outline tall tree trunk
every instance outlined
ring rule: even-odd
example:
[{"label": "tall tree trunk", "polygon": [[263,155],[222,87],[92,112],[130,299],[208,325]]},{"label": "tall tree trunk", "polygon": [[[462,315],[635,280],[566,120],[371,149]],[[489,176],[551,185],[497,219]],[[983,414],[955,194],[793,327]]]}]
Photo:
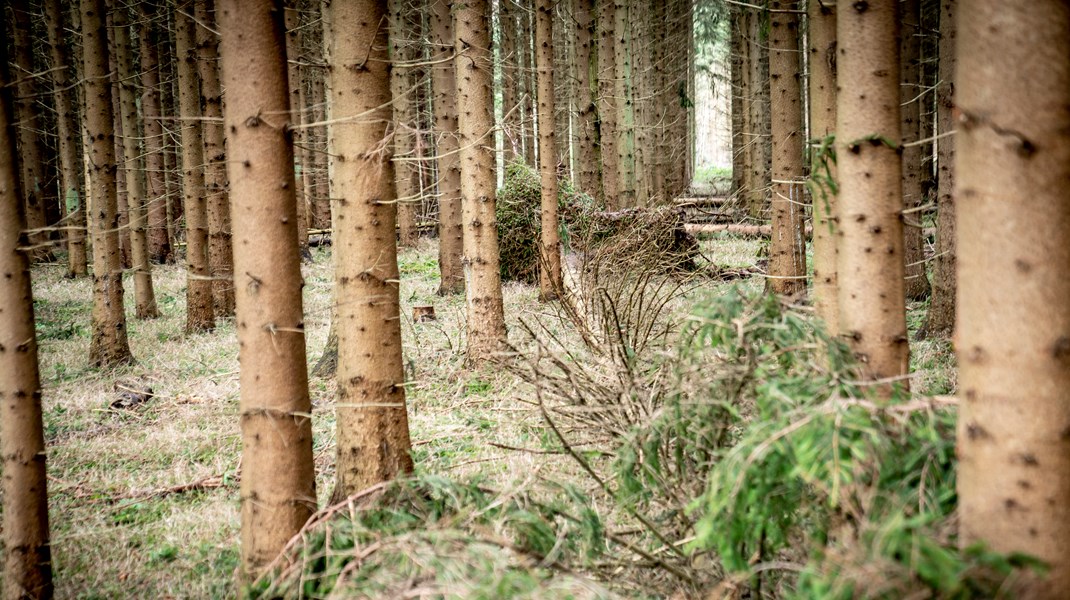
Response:
[{"label": "tall tree trunk", "polygon": [[1070,171],[1070,4],[1057,0],[969,0],[960,5],[955,100],[958,126],[956,180],[959,303],[956,330],[961,400],[958,430],[960,542],[963,548],[981,542],[998,553],[1022,552],[1047,563],[1047,573],[1027,572],[1021,598],[1062,599],[1070,587],[1070,556],[1066,552],[1070,531],[1070,416],[1067,401],[1070,378],[1070,209],[1067,187]]},{"label": "tall tree trunk", "polygon": [[462,262],[463,248],[463,228],[461,194],[461,171],[458,157],[456,87],[454,60],[438,62],[453,55],[453,27],[450,0],[431,0],[431,30],[435,53],[432,70],[434,97],[435,136],[438,141],[436,151],[438,157],[439,187],[439,257],[440,279],[439,295],[464,292],[464,275]]},{"label": "tall tree trunk", "polygon": [[747,11],[738,7],[732,7],[730,13],[730,32],[729,47],[731,95],[731,109],[732,179],[731,193],[738,195],[745,189],[744,177],[746,140],[745,131],[745,121],[744,72],[746,46],[744,42],[743,21]]},{"label": "tall tree trunk", "polygon": [[955,137],[949,134],[954,130],[953,111],[955,104],[955,80],[957,76],[955,47],[956,39],[957,0],[940,0],[940,28],[937,103],[937,132],[941,137],[937,141],[937,240],[932,287],[932,296],[923,335],[940,336],[949,336],[955,324],[956,276],[956,211],[953,193],[955,178]]},{"label": "tall tree trunk", "polygon": [[534,18],[531,2],[518,2],[519,9],[519,41],[520,59],[518,77],[521,83],[520,92],[523,145],[525,162],[529,165],[536,165],[537,157],[535,102],[536,90],[533,40],[534,30]]},{"label": "tall tree trunk", "polygon": [[89,358],[90,365],[107,368],[133,361],[128,344],[123,295],[122,268],[118,237],[117,194],[115,179],[117,164],[115,155],[114,122],[110,91],[108,50],[104,0],[81,0],[82,17],[86,128],[90,141],[89,151],[91,197],[93,202],[91,228],[93,251],[93,289],[92,334]]},{"label": "tall tree trunk", "polygon": [[[552,49],[554,67],[563,75],[555,78],[554,94],[555,98],[554,124],[556,148],[555,155],[560,163],[563,176],[572,179],[571,114],[572,91],[574,78],[571,67],[571,47],[572,37],[564,33],[566,27],[573,22],[572,16],[565,10],[572,4],[566,0],[559,0],[554,3],[552,20],[553,36],[558,42]],[[536,54],[539,48],[536,42]]]},{"label": "tall tree trunk", "polygon": [[418,126],[417,121],[418,104],[416,98],[414,70],[410,64],[398,65],[398,63],[412,63],[417,56],[414,50],[413,32],[409,24],[408,13],[410,9],[406,0],[391,0],[389,13],[390,55],[393,66],[390,72],[390,91],[393,99],[394,155],[397,159],[394,166],[396,180],[397,220],[401,245],[407,247],[415,246],[418,235],[416,224],[416,208],[419,201],[418,167],[416,161],[416,151]]},{"label": "tall tree trunk", "polygon": [[[109,81],[115,128],[115,155],[118,163],[125,165],[125,154],[124,141],[129,136],[124,133],[124,125],[122,120],[121,84],[118,74],[118,69],[114,20],[114,9],[110,8],[106,24],[109,34],[108,46],[109,58]],[[130,231],[129,215],[130,197],[127,185],[127,169],[118,167],[116,174],[118,230],[121,264],[125,270],[131,267]]]},{"label": "tall tree trunk", "polygon": [[771,122],[769,88],[769,55],[766,35],[763,31],[762,22],[764,16],[760,14],[752,14],[750,19],[749,44],[749,77],[751,93],[751,155],[750,172],[751,186],[747,204],[749,216],[753,219],[764,220],[768,208],[770,191],[771,144],[770,129]]},{"label": "tall tree trunk", "polygon": [[328,131],[336,203],[337,226],[334,231],[336,312],[338,344],[337,481],[333,496],[336,502],[370,486],[411,472],[413,467],[405,401],[397,256],[394,226],[396,215],[394,169],[390,150],[379,152],[390,119],[391,79],[386,29],[379,25],[387,16],[387,0],[359,0],[329,3],[330,27],[325,33],[331,43],[330,76],[332,123]]},{"label": "tall tree trunk", "polygon": [[[27,245],[24,200],[21,195],[11,92],[5,48],[0,44],[0,270],[7,275],[0,284],[0,379],[0,451],[3,473],[2,539],[4,547],[2,596],[6,598],[51,599],[53,591],[47,499],[46,456],[42,422],[41,396],[29,261],[24,249]],[[0,18],[0,39],[6,39],[4,22]]]},{"label": "tall tree trunk", "polygon": [[123,169],[126,173],[130,230],[129,234],[134,285],[135,315],[138,319],[148,319],[160,316],[155,297],[145,229],[145,175],[142,163],[136,88],[137,76],[133,63],[133,50],[131,46],[127,7],[118,7],[114,13],[114,34],[118,78],[120,86],[120,119],[123,124],[124,137],[122,141],[123,157]]},{"label": "tall tree trunk", "polygon": [[235,292],[240,365],[240,404],[242,439],[242,552],[241,571],[246,579],[259,574],[316,510],[316,500],[302,302],[292,145],[290,140],[285,37],[281,0],[269,3],[254,0],[219,0],[217,20],[222,34],[220,52],[227,101],[224,113],[229,158],[227,162],[233,213]]},{"label": "tall tree trunk", "polygon": [[523,155],[523,144],[521,122],[519,63],[520,51],[517,16],[520,11],[513,0],[501,0],[499,3],[500,53],[502,96],[502,121],[504,160],[506,164]]},{"label": "tall tree trunk", "polygon": [[156,22],[157,14],[154,4],[146,2],[138,4],[142,24],[139,37],[140,46],[141,80],[143,91],[141,101],[142,107],[145,153],[146,185],[147,234],[150,260],[157,263],[173,262],[167,215],[167,193],[165,175],[165,140],[161,118],[162,114],[160,84],[160,64],[157,46],[159,27]]},{"label": "tall tree trunk", "polygon": [[[901,139],[904,143],[902,154],[902,177],[903,201],[905,210],[916,209],[924,204],[924,196],[922,188],[922,145],[906,145],[920,139],[921,77],[920,63],[921,53],[920,0],[902,0],[900,8],[901,14],[900,58]],[[905,293],[908,300],[921,300],[929,296],[930,287],[925,268],[922,234],[921,212],[906,212],[904,216]]]},{"label": "tall tree trunk", "polygon": [[555,139],[555,106],[553,22],[554,0],[538,0],[536,4],[536,38],[538,124],[540,141],[541,209],[541,244],[539,261],[540,299],[547,300],[556,298],[562,287],[561,254],[558,213],[557,149]]},{"label": "tall tree trunk", "polygon": [[899,78],[887,76],[898,71],[898,0],[872,0],[847,6],[837,14],[838,72],[838,114],[836,149],[840,181],[838,242],[841,329],[864,368],[864,375],[872,380],[906,375],[909,352],[905,319],[901,167],[899,152]]},{"label": "tall tree trunk", "polygon": [[466,109],[458,111],[464,239],[464,259],[467,315],[468,355],[473,361],[486,361],[495,352],[501,350],[506,337],[499,265],[499,253],[495,207],[495,155],[487,139],[493,135],[493,58],[491,53],[490,8],[488,0],[456,0],[453,5],[455,62],[458,103]]},{"label": "tall tree trunk", "polygon": [[222,318],[234,315],[234,294],[231,241],[230,208],[227,191],[226,156],[222,119],[223,115],[218,54],[219,37],[215,30],[215,13],[214,0],[196,0],[195,16],[198,23],[197,36],[201,90],[205,120],[203,126],[205,165],[205,189],[207,196],[209,239],[209,263],[213,289],[215,313]]},{"label": "tall tree trunk", "polygon": [[193,18],[194,9],[192,0],[181,0],[175,12],[177,73],[179,90],[181,152],[187,244],[187,318],[185,330],[187,334],[212,330],[215,326],[214,302],[209,257],[209,237],[208,212],[204,171],[204,141],[201,123],[201,101],[196,48],[196,24]]},{"label": "tall tree trunk", "polygon": [[[290,121],[295,124],[300,124],[302,107],[300,89],[302,84],[301,77],[300,15],[297,5],[297,0],[285,0],[286,49],[288,72],[289,100],[293,114]],[[296,211],[299,243],[303,254],[308,252],[309,241],[308,239],[310,204],[302,186],[295,189]],[[303,130],[295,129],[291,134],[295,145],[299,146],[305,143],[305,136]],[[300,178],[301,172],[306,165],[294,161],[295,181]]]},{"label": "tall tree trunk", "polygon": [[597,17],[598,39],[597,57],[598,63],[598,126],[602,165],[601,173],[602,183],[602,199],[606,210],[615,210],[621,207],[620,196],[620,176],[618,146],[618,115],[616,91],[616,35],[615,4],[614,0],[598,0],[599,4]]},{"label": "tall tree trunk", "polygon": [[44,179],[41,141],[37,133],[43,129],[42,124],[34,105],[37,93],[31,25],[30,3],[18,3],[12,7],[14,28],[13,35],[16,98],[15,105],[15,114],[17,118],[19,142],[18,147],[22,170],[22,190],[24,195],[25,211],[33,260],[50,262],[53,258],[47,225],[43,195]]},{"label": "tall tree trunk", "polygon": [[597,59],[595,47],[595,0],[574,0],[575,34],[573,45],[576,74],[575,89],[575,148],[576,154],[577,186],[579,190],[596,197],[599,190],[599,147],[598,143],[596,95],[597,80]]},{"label": "tall tree trunk", "polygon": [[614,54],[616,74],[614,92],[617,112],[617,128],[618,206],[624,207],[636,206],[635,173],[635,115],[632,90],[632,64],[631,39],[628,5],[625,0],[617,0],[614,4],[615,46]]},{"label": "tall tree trunk", "polygon": [[811,194],[813,209],[813,300],[817,316],[823,321],[830,335],[839,335],[839,319],[836,232],[838,220],[836,163],[830,143],[836,127],[836,4],[820,0],[809,0],[808,18],[810,118],[811,138],[818,140],[817,146],[811,149]]},{"label": "tall tree trunk", "polygon": [[80,144],[78,117],[71,76],[78,77],[78,71],[66,47],[66,36],[64,32],[63,5],[60,0],[45,0],[45,17],[53,66],[52,76],[57,119],[57,139],[60,167],[61,189],[61,201],[64,207],[65,221],[64,229],[68,248],[68,278],[87,276],[86,216],[83,204],[81,173],[78,151]]},{"label": "tall tree trunk", "polygon": [[772,230],[769,254],[769,290],[781,295],[794,296],[806,293],[806,269],[805,242],[803,224],[806,199],[802,183],[804,178],[803,149],[804,142],[800,78],[801,68],[799,53],[799,17],[795,12],[786,12],[797,8],[795,0],[771,0],[769,45],[772,157]]}]

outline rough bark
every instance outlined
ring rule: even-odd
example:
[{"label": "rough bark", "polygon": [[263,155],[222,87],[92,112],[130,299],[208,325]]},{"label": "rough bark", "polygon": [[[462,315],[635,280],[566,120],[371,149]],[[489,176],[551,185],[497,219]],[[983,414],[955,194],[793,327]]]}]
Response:
[{"label": "rough bark", "polygon": [[[902,184],[904,210],[915,209],[925,203],[922,187],[922,145],[904,145],[920,139],[921,77],[920,62],[921,54],[920,0],[901,0],[900,71],[901,137],[904,143],[902,154]],[[930,286],[925,268],[920,211],[904,213],[905,294],[908,300],[922,300],[929,296]]]},{"label": "rough bark", "polygon": [[127,186],[127,171],[125,167],[125,153],[124,142],[129,136],[124,133],[124,124],[122,119],[121,84],[118,74],[118,66],[116,56],[117,37],[114,24],[115,10],[109,9],[106,24],[109,35],[108,43],[109,61],[109,81],[113,113],[115,115],[114,126],[115,155],[118,165],[116,175],[118,230],[121,266],[125,269],[132,268],[129,222],[130,195]]},{"label": "rough bark", "polygon": [[937,100],[937,132],[941,137],[937,141],[937,243],[934,261],[931,302],[922,335],[949,337],[955,324],[956,278],[956,211],[953,191],[955,180],[955,137],[949,134],[954,129],[953,110],[955,105],[956,55],[955,51],[957,0],[940,0],[940,28]]},{"label": "rough bark", "polygon": [[598,78],[597,59],[595,48],[595,0],[574,0],[575,32],[573,47],[576,78],[575,85],[575,140],[577,183],[578,190],[597,197],[599,189],[599,152],[597,122],[596,91]]},{"label": "rough bark", "polygon": [[502,123],[504,159],[506,163],[523,156],[523,144],[521,127],[520,82],[518,70],[520,53],[517,14],[520,12],[513,0],[501,0],[499,4],[500,48],[502,97],[503,106],[502,111],[503,116]]},{"label": "rough bark", "polygon": [[599,140],[602,163],[601,173],[602,189],[601,198],[606,209],[612,211],[621,208],[619,200],[620,193],[618,141],[618,119],[617,98],[615,94],[616,68],[616,33],[615,8],[613,0],[599,0],[597,19],[598,37],[597,59],[598,63],[598,99],[597,103]]},{"label": "rough bark", "polygon": [[803,232],[806,198],[804,189],[802,96],[800,79],[801,69],[799,54],[799,19],[798,14],[786,11],[796,9],[797,3],[792,0],[771,0],[770,5],[769,60],[770,82],[772,157],[772,234],[769,252],[770,257],[768,287],[772,292],[786,296],[798,296],[806,293],[806,259]]},{"label": "rough bark", "polygon": [[540,151],[539,155],[541,188],[541,232],[539,268],[540,298],[545,301],[556,298],[562,288],[561,254],[558,211],[557,151],[555,129],[554,49],[553,26],[554,0],[539,0],[536,4],[536,25],[535,40],[536,44],[538,121]]},{"label": "rough bark", "polygon": [[617,208],[636,206],[635,124],[635,110],[633,98],[631,36],[630,18],[627,1],[618,0],[614,3],[615,45],[614,53],[615,65],[614,95],[617,113],[617,161],[618,175]]},{"label": "rough bark", "polygon": [[434,93],[434,111],[439,177],[439,254],[440,282],[439,295],[464,292],[464,275],[462,262],[463,248],[463,225],[460,187],[461,183],[460,163],[458,158],[456,86],[454,60],[438,62],[453,55],[453,27],[450,0],[431,0],[431,30],[435,53],[434,62],[439,63],[432,66],[432,82]]},{"label": "rough bark", "polygon": [[[47,499],[46,458],[42,422],[41,395],[31,287],[29,258],[23,248],[27,247],[25,212],[20,185],[10,81],[4,47],[0,47],[0,271],[6,274],[0,285],[0,370],[0,451],[3,473],[2,539],[4,548],[2,597],[6,599],[49,599],[53,592]],[[6,39],[2,32],[7,28],[0,21],[0,39]]]},{"label": "rough bark", "polygon": [[282,1],[267,3],[256,0],[219,0],[217,20],[221,34],[221,67],[228,96],[224,114],[229,158],[227,165],[231,189],[237,331],[239,345],[242,448],[241,510],[241,572],[246,578],[258,575],[315,511],[316,501],[302,303],[292,144],[289,134],[289,114]]},{"label": "rough bark", "polygon": [[234,294],[231,241],[230,208],[227,191],[226,156],[222,119],[223,115],[218,55],[219,37],[215,30],[215,13],[214,0],[196,0],[195,15],[198,23],[197,36],[201,90],[205,120],[203,126],[205,165],[205,188],[207,199],[209,238],[209,264],[212,281],[215,311],[219,317],[234,316]]},{"label": "rough bark", "polygon": [[117,194],[115,179],[117,165],[115,156],[114,119],[110,91],[108,49],[104,0],[82,0],[81,7],[83,34],[84,83],[86,107],[86,128],[91,144],[87,149],[90,168],[90,185],[93,204],[90,228],[93,248],[93,290],[92,335],[89,356],[90,365],[108,368],[131,362],[132,358],[128,344],[123,296],[122,268],[118,237]]},{"label": "rough bark", "polygon": [[61,200],[65,221],[63,228],[68,250],[68,278],[87,276],[86,217],[83,201],[81,172],[78,151],[80,144],[78,117],[72,79],[77,79],[78,71],[67,49],[64,29],[63,6],[60,0],[46,0],[45,5],[45,17],[51,51],[53,92],[56,111],[57,142],[60,166]]},{"label": "rough bark", "polygon": [[418,105],[416,101],[416,92],[413,88],[416,80],[412,66],[399,66],[395,63],[412,63],[417,56],[414,50],[413,32],[410,26],[408,13],[410,9],[406,0],[390,0],[389,18],[390,56],[394,65],[390,72],[390,90],[393,101],[394,145],[396,188],[396,199],[398,203],[397,218],[400,246],[414,247],[419,236],[416,224],[416,208],[420,198],[415,148],[418,127],[417,120]]},{"label": "rough bark", "polygon": [[156,9],[152,3],[146,2],[137,4],[142,24],[139,37],[141,70],[143,130],[145,148],[147,236],[150,260],[156,263],[167,263],[174,261],[168,229],[167,208],[167,193],[165,177],[165,147],[163,127],[160,118],[162,114],[160,87],[160,64],[157,44],[159,27],[156,23]]},{"label": "rough bark", "polygon": [[836,121],[836,5],[818,0],[810,0],[808,16],[810,118],[811,138],[819,140],[819,144],[811,149],[811,198],[813,209],[813,301],[816,313],[831,335],[839,335],[838,284],[836,239],[834,233],[838,226],[836,188],[838,184],[835,160],[830,154],[831,148],[825,149],[829,136],[835,133]]},{"label": "rough bark", "polygon": [[204,171],[204,144],[201,116],[201,98],[196,49],[196,25],[192,17],[194,12],[193,0],[182,0],[175,10],[177,71],[179,94],[181,157],[183,176],[182,183],[185,213],[187,252],[187,319],[185,329],[187,334],[212,330],[215,326],[214,302],[209,257],[209,239],[208,212]]},{"label": "rough bark", "polygon": [[454,1],[454,39],[457,100],[466,109],[458,111],[464,239],[464,259],[467,319],[468,353],[471,360],[484,361],[502,348],[506,337],[499,265],[499,255],[495,209],[495,158],[489,139],[493,134],[493,64],[489,23],[490,8],[487,0]]},{"label": "rough bark", "polygon": [[530,2],[518,2],[519,31],[518,35],[519,65],[517,76],[520,83],[519,90],[521,109],[521,132],[523,144],[524,159],[527,165],[535,165],[537,160],[535,101],[536,92],[535,90],[533,37],[534,31],[532,10]]},{"label": "rough bark", "polygon": [[769,76],[769,57],[767,36],[763,33],[762,24],[763,15],[752,13],[749,24],[749,78],[751,94],[751,120],[750,140],[751,150],[750,175],[751,185],[747,203],[749,216],[754,219],[764,220],[769,206],[771,151],[770,122],[771,118],[768,80]]},{"label": "rough bark", "polygon": [[964,548],[980,541],[996,552],[1020,552],[1039,558],[1049,566],[1046,573],[1028,571],[1019,597],[1045,600],[1065,597],[1070,585],[1070,454],[1070,406],[1067,402],[1070,372],[1070,204],[1067,200],[1070,161],[1070,5],[1060,0],[973,0],[960,4],[956,81],[957,133],[956,182],[959,302],[956,329],[961,404],[958,431],[960,543]]},{"label": "rough bark", "polygon": [[405,399],[397,256],[394,225],[396,216],[394,165],[390,151],[381,148],[390,118],[391,80],[386,30],[379,25],[387,14],[387,0],[358,0],[328,3],[330,28],[324,33],[331,38],[330,79],[332,122],[328,130],[334,187],[332,194],[338,198],[333,246],[335,254],[335,315],[338,339],[337,478],[334,497],[337,501],[379,482],[393,479],[413,471]]},{"label": "rough bark", "polygon": [[148,319],[160,316],[155,297],[145,229],[145,174],[142,165],[142,150],[139,141],[141,137],[138,127],[137,91],[135,85],[138,78],[133,65],[133,52],[130,39],[128,14],[126,7],[120,7],[114,13],[114,34],[118,78],[120,85],[120,118],[123,124],[124,137],[122,141],[123,157],[123,169],[126,173],[129,219],[131,262],[133,273],[136,319]]},{"label": "rough bark", "polygon": [[[300,15],[298,11],[296,0],[285,0],[286,47],[288,72],[289,102],[294,113],[291,118],[292,123],[299,124],[301,120],[302,105],[300,101],[301,75]],[[304,253],[307,253],[310,205],[303,186],[295,188],[296,211],[299,243]],[[296,129],[291,133],[295,147],[302,145],[306,142],[303,130]],[[305,164],[294,162],[295,181],[299,179]]]},{"label": "rough bark", "polygon": [[872,380],[901,376],[907,373],[909,352],[905,319],[901,167],[899,151],[899,90],[897,74],[899,66],[897,0],[873,0],[846,5],[837,13],[838,73],[838,116],[836,146],[840,179],[838,245],[841,329],[863,367],[864,376]]}]

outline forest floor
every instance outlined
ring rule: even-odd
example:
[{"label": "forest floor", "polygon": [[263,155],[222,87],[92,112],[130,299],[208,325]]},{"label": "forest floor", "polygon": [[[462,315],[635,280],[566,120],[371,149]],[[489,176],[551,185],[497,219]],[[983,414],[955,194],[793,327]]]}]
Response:
[{"label": "forest floor", "polygon": [[[213,333],[185,336],[185,270],[180,266],[159,266],[154,271],[157,298],[163,317],[141,322],[128,313],[129,340],[137,364],[110,372],[87,367],[90,325],[91,281],[64,279],[62,265],[41,265],[33,270],[44,399],[44,421],[48,452],[50,511],[58,598],[233,598],[239,543],[238,475],[240,466],[237,346],[233,320],[225,320]],[[400,252],[403,331],[414,458],[419,472],[456,476],[479,474],[503,488],[548,470],[568,478],[576,468],[560,456],[523,450],[537,447],[545,431],[525,383],[503,369],[470,370],[464,366],[464,298],[438,296],[437,241],[424,239],[417,248]],[[310,369],[324,348],[330,319],[331,279],[329,251],[320,249],[304,268],[307,344]],[[309,379],[313,402],[314,442],[320,507],[324,506],[333,484],[334,423],[331,381],[314,376]],[[513,344],[523,344],[519,321],[536,322],[567,343],[580,341],[552,305],[540,304],[534,287],[509,282],[503,291]],[[956,385],[945,342],[913,343],[913,362],[921,388],[932,394],[949,393]],[[752,267],[758,260],[761,241],[727,237],[703,242],[703,254],[720,267]],[[732,283],[708,282],[675,301],[674,310],[686,311],[697,296],[737,284],[758,292],[762,283],[759,277]],[[151,385],[154,397],[129,409],[111,408],[121,388]],[[434,304],[439,320],[416,324],[410,319],[413,305]],[[911,331],[920,324],[926,304],[910,306]]]}]

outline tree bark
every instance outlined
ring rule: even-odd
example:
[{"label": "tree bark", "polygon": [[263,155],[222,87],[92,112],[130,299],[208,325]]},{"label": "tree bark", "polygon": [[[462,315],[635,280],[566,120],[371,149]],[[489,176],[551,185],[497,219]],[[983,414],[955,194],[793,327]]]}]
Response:
[{"label": "tree bark", "polygon": [[785,11],[795,9],[797,4],[794,0],[771,0],[770,5],[770,26],[769,45],[772,157],[772,234],[769,252],[770,257],[768,287],[772,292],[785,296],[798,296],[806,293],[806,261],[803,228],[806,199],[804,191],[802,95],[800,78],[801,68],[799,54],[799,18],[797,14]]},{"label": "tree bark", "polygon": [[561,254],[558,213],[557,152],[555,130],[554,43],[553,32],[554,0],[538,0],[536,4],[536,38],[538,125],[540,141],[541,217],[541,240],[539,268],[540,298],[545,301],[556,298],[562,288]]},{"label": "tree bark", "polygon": [[487,0],[454,1],[454,39],[457,100],[466,109],[458,111],[464,239],[464,254],[468,347],[469,359],[478,362],[486,361],[493,353],[502,349],[506,337],[499,265],[499,254],[495,205],[495,157],[488,140],[493,134],[493,63],[489,22],[489,5]]},{"label": "tree bark", "polygon": [[[293,114],[290,122],[300,125],[302,108],[300,89],[302,84],[301,77],[300,15],[297,5],[297,0],[286,0],[284,20],[286,29],[286,48],[288,73],[289,101]],[[303,254],[307,252],[309,242],[308,238],[310,206],[308,198],[302,186],[295,189],[296,210],[299,242]],[[303,130],[296,129],[291,133],[295,146],[304,145],[306,137]],[[306,164],[294,161],[295,181],[299,179],[302,171]]]},{"label": "tree bark", "polygon": [[[3,499],[2,524],[4,553],[2,594],[3,598],[50,599],[53,593],[47,498],[46,457],[42,421],[41,396],[29,261],[24,249],[27,245],[24,199],[21,194],[11,92],[5,48],[0,47],[0,271],[6,274],[0,286],[0,370],[0,453],[3,471],[2,486]],[[0,21],[0,39],[5,39],[4,24]]]},{"label": "tree bark", "polygon": [[836,232],[838,226],[837,177],[835,157],[831,154],[832,148],[828,145],[836,127],[836,4],[810,0],[808,16],[810,117],[811,137],[819,141],[819,145],[811,149],[811,196],[813,208],[813,298],[816,314],[824,323],[829,335],[840,334],[839,319]]},{"label": "tree bark", "polygon": [[617,0],[614,4],[614,39],[615,79],[614,94],[617,113],[617,158],[618,177],[617,204],[618,208],[636,206],[635,141],[635,114],[632,90],[632,64],[630,18],[627,1]]},{"label": "tree bark", "polygon": [[1070,556],[1065,552],[1070,535],[1070,408],[1067,403],[1070,375],[1070,222],[1067,183],[1070,177],[1070,5],[1058,0],[973,0],[961,3],[955,79],[957,133],[956,182],[959,302],[956,330],[961,405],[958,426],[960,544],[964,547],[980,542],[998,553],[1023,552],[1047,563],[1047,572],[1026,571],[1020,597],[1045,600],[1065,597],[1070,584]]},{"label": "tree bark", "polygon": [[595,47],[595,0],[574,0],[575,23],[574,58],[576,72],[575,91],[575,141],[577,176],[577,186],[580,191],[597,198],[599,190],[599,152],[597,122],[596,91],[598,79],[597,59]]},{"label": "tree bark", "polygon": [[[920,0],[901,0],[900,75],[901,135],[904,144],[915,142],[920,139],[921,77],[920,64],[921,52]],[[922,240],[921,212],[904,213],[905,292],[907,300],[923,300],[930,295],[930,285],[926,273]],[[919,145],[903,146],[902,153],[902,176],[903,202],[905,210],[916,209],[924,204],[921,172],[923,147]]]},{"label": "tree bark", "polygon": [[432,69],[434,100],[435,134],[438,141],[436,151],[438,157],[439,185],[439,257],[440,279],[439,294],[443,295],[464,292],[464,275],[462,262],[463,248],[463,227],[461,197],[461,171],[458,157],[456,87],[454,60],[438,62],[453,55],[453,27],[450,0],[431,0],[432,37],[435,50],[434,65]]},{"label": "tree bark", "polygon": [[179,90],[180,133],[187,246],[187,318],[185,330],[187,334],[209,331],[215,328],[214,302],[208,250],[209,241],[208,212],[204,172],[204,141],[201,123],[201,97],[197,64],[196,41],[196,24],[193,19],[194,8],[192,0],[180,0],[175,12],[177,73]]},{"label": "tree bark", "polygon": [[114,121],[111,99],[107,37],[104,0],[81,0],[83,37],[84,81],[86,108],[86,128],[91,144],[88,148],[89,155],[91,196],[93,200],[91,230],[93,249],[93,288],[92,335],[88,361],[93,366],[109,368],[133,361],[128,344],[123,296],[122,268],[118,237],[117,194],[115,179],[117,164],[115,156]]},{"label": "tree bark", "polygon": [[166,182],[165,177],[165,145],[163,128],[161,120],[160,65],[157,43],[159,27],[155,22],[157,15],[155,6],[150,2],[137,4],[142,24],[139,37],[140,46],[141,80],[143,91],[141,98],[145,152],[147,231],[150,260],[158,264],[173,262],[174,258],[171,247],[171,239],[168,231]]},{"label": "tree bark", "polygon": [[519,23],[518,46],[520,53],[519,68],[517,74],[520,82],[519,91],[521,106],[521,130],[525,163],[529,165],[537,165],[537,156],[535,102],[536,90],[534,72],[535,72],[533,43],[534,21],[530,2],[517,2]]},{"label": "tree bark", "polygon": [[394,167],[390,150],[381,148],[390,118],[391,83],[387,31],[379,25],[388,15],[386,0],[359,0],[329,3],[330,28],[324,32],[331,42],[330,77],[332,124],[328,130],[335,195],[338,199],[335,216],[338,224],[334,231],[336,317],[338,328],[337,481],[333,497],[337,501],[377,483],[410,473],[413,467],[405,401],[397,256],[394,226],[396,215]]},{"label": "tree bark", "polygon": [[224,123],[230,155],[227,165],[231,189],[237,327],[240,365],[240,407],[243,451],[241,488],[242,516],[241,571],[246,580],[259,574],[316,510],[316,500],[301,290],[300,253],[298,246],[293,152],[289,130],[289,109],[282,1],[267,3],[256,0],[219,0],[217,20],[222,35],[220,52],[224,86],[228,92]]},{"label": "tree bark", "polygon": [[400,246],[414,247],[418,237],[416,222],[416,208],[420,199],[415,147],[418,128],[417,119],[418,106],[414,86],[413,68],[407,64],[402,66],[397,63],[412,63],[417,56],[414,48],[413,33],[409,24],[408,12],[410,8],[405,0],[391,0],[389,13],[390,55],[393,65],[390,74],[390,90],[393,101],[394,147],[396,187],[397,217]]},{"label": "tree bark", "polygon": [[499,43],[501,67],[502,102],[502,123],[504,160],[506,164],[523,156],[523,144],[521,122],[519,63],[520,51],[517,15],[520,11],[513,0],[500,0],[499,5],[499,20],[500,34]]},{"label": "tree bark", "polygon": [[769,203],[770,186],[771,144],[770,130],[771,122],[769,88],[769,55],[766,37],[762,32],[760,15],[752,14],[749,23],[749,78],[751,94],[751,131],[750,135],[751,153],[750,173],[751,186],[747,203],[749,216],[754,219],[764,220]]},{"label": "tree bark", "polygon": [[598,37],[597,59],[598,63],[598,122],[599,140],[602,162],[601,176],[602,182],[602,200],[606,209],[611,211],[620,209],[620,177],[618,145],[618,115],[616,90],[616,35],[615,4],[614,0],[599,0],[597,19]]},{"label": "tree bark", "polygon": [[863,368],[863,375],[871,380],[898,377],[907,374],[909,351],[905,320],[903,240],[900,145],[899,92],[898,77],[887,75],[899,72],[897,0],[874,0],[847,5],[837,14],[838,70],[838,116],[836,147],[840,180],[838,243],[841,328]]}]

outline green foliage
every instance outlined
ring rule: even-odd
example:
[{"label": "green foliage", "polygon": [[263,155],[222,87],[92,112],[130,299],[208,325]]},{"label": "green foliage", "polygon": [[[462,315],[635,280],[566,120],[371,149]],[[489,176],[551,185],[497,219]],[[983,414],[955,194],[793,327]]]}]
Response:
[{"label": "green foliage", "polygon": [[75,301],[51,302],[41,299],[35,299],[34,304],[35,319],[38,341],[41,342],[55,340],[66,340],[74,338],[89,338],[89,329],[84,319],[90,312],[91,308],[88,303]]}]

